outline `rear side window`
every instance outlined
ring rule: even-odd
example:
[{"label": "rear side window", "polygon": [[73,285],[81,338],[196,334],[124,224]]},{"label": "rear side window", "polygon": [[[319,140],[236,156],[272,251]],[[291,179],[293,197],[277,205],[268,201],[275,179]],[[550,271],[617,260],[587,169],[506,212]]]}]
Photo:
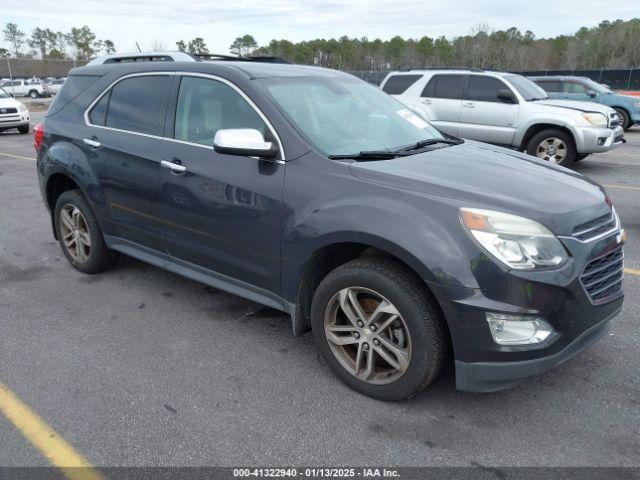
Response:
[{"label": "rear side window", "polygon": [[171,77],[164,75],[147,75],[125,79],[116,84],[111,91],[106,119],[106,127],[159,136],[163,133],[166,106],[169,92]]},{"label": "rear side window", "polygon": [[432,98],[455,99],[462,99],[464,80],[465,79],[464,75],[435,75],[430,81],[423,91],[422,96]]},{"label": "rear side window", "polygon": [[62,88],[55,96],[47,112],[47,116],[53,115],[70,103],[77,97],[102,77],[98,76],[90,75],[70,75],[67,79]]},{"label": "rear side window", "polygon": [[382,89],[386,93],[394,95],[398,95],[403,93],[412,85],[422,77],[422,75],[391,75],[387,80]]},{"label": "rear side window", "polygon": [[498,79],[491,77],[471,75],[468,78],[467,92],[465,96],[466,100],[489,102],[501,102],[498,98],[498,91],[502,89],[509,89],[506,85]]},{"label": "rear side window", "polygon": [[555,80],[538,80],[536,83],[546,92],[552,93],[557,92],[562,92],[562,82]]},{"label": "rear side window", "polygon": [[102,96],[98,102],[92,109],[89,114],[89,120],[91,124],[101,126],[105,126],[106,122],[107,111],[110,97],[111,91],[109,91]]}]

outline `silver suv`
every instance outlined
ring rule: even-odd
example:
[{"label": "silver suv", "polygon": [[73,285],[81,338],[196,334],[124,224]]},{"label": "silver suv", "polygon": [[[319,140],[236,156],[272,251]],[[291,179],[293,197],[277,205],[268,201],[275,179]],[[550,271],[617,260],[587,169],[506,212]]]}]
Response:
[{"label": "silver suv", "polygon": [[382,81],[381,88],[424,117],[445,133],[469,139],[515,148],[557,164],[566,166],[592,153],[610,151],[625,142],[617,113],[610,107],[594,103],[550,99],[544,90],[523,76],[509,73],[467,69],[427,69],[392,72]]}]

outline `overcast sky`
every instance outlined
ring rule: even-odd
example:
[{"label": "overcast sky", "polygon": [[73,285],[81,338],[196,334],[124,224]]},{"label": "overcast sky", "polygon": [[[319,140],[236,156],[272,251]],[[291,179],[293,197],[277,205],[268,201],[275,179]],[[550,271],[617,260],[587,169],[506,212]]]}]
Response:
[{"label": "overcast sky", "polygon": [[396,35],[415,38],[425,35],[436,37],[443,35],[449,38],[469,33],[475,24],[486,21],[496,30],[515,26],[522,30],[532,30],[538,38],[573,33],[582,26],[596,26],[601,20],[628,19],[640,16],[639,0],[437,0],[327,0],[307,1],[285,0],[65,0],[0,0],[0,23],[15,22],[27,33],[37,26],[66,32],[75,26],[88,25],[100,38],[113,40],[119,52],[134,50],[136,40],[143,49],[149,49],[154,42],[160,42],[169,50],[175,49],[175,42],[180,39],[188,40],[201,35],[212,52],[227,53],[230,43],[237,37],[249,33],[263,46],[275,38],[295,41],[343,36],[388,39]]}]

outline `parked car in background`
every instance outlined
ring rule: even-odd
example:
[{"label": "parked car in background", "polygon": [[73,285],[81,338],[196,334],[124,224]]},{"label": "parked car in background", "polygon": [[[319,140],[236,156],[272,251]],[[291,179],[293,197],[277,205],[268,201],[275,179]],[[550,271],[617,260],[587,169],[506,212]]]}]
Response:
[{"label": "parked car in background", "polygon": [[586,77],[570,76],[541,76],[537,77],[528,77],[545,90],[551,98],[596,102],[613,108],[619,113],[621,126],[626,130],[636,124],[640,124],[640,97],[620,94],[616,94],[607,87]]},{"label": "parked car in background", "polygon": [[457,388],[472,391],[494,391],[510,387],[517,380],[558,366],[607,334],[611,319],[619,313],[623,302],[623,246],[625,235],[611,201],[601,186],[583,176],[516,151],[449,136],[377,88],[344,72],[306,66],[263,62],[251,59],[200,61],[181,53],[169,55],[182,61],[154,61],[154,55],[110,56],[73,71],[34,133],[39,185],[59,245],[73,268],[92,275],[112,266],[118,252],[291,314],[296,336],[311,328],[319,351],[340,379],[359,392],[384,400],[404,399],[430,384],[451,359],[455,366]]},{"label": "parked car in background", "polygon": [[47,85],[49,94],[52,95],[56,95],[61,89],[66,79],[66,77],[64,78],[51,80]]},{"label": "parked car in background", "polygon": [[13,81],[4,82],[0,87],[4,89],[6,92],[15,97],[26,97],[37,98],[50,96],[47,85],[39,81],[27,80],[22,79],[18,80],[14,79]]},{"label": "parked car in background", "polygon": [[520,75],[474,69],[429,69],[392,72],[382,81],[381,88],[424,117],[442,131],[452,135],[518,149],[554,163],[568,166],[592,153],[609,151],[621,145],[624,141],[622,128],[619,124],[618,114],[611,108],[595,103],[553,100],[535,83]]},{"label": "parked car in background", "polygon": [[0,131],[17,128],[20,133],[23,134],[29,133],[29,124],[30,116],[29,111],[25,105],[15,99],[0,87]]}]

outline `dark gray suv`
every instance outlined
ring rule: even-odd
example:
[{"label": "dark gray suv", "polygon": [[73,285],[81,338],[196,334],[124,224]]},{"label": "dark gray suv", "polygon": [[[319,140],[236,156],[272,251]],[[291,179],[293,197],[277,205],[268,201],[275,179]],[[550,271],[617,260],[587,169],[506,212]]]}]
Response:
[{"label": "dark gray suv", "polygon": [[167,55],[157,61],[124,61],[116,56],[73,71],[34,134],[41,191],[51,215],[53,231],[71,265],[91,275],[111,266],[119,252],[291,314],[296,336],[312,328],[320,352],[337,375],[352,388],[385,401],[406,398],[433,381],[447,362],[454,362],[457,388],[472,391],[494,391],[560,364],[602,337],[623,303],[623,229],[608,197],[600,186],[574,172],[513,151],[446,135],[379,89],[346,74],[330,70],[255,60],[195,59]]}]

